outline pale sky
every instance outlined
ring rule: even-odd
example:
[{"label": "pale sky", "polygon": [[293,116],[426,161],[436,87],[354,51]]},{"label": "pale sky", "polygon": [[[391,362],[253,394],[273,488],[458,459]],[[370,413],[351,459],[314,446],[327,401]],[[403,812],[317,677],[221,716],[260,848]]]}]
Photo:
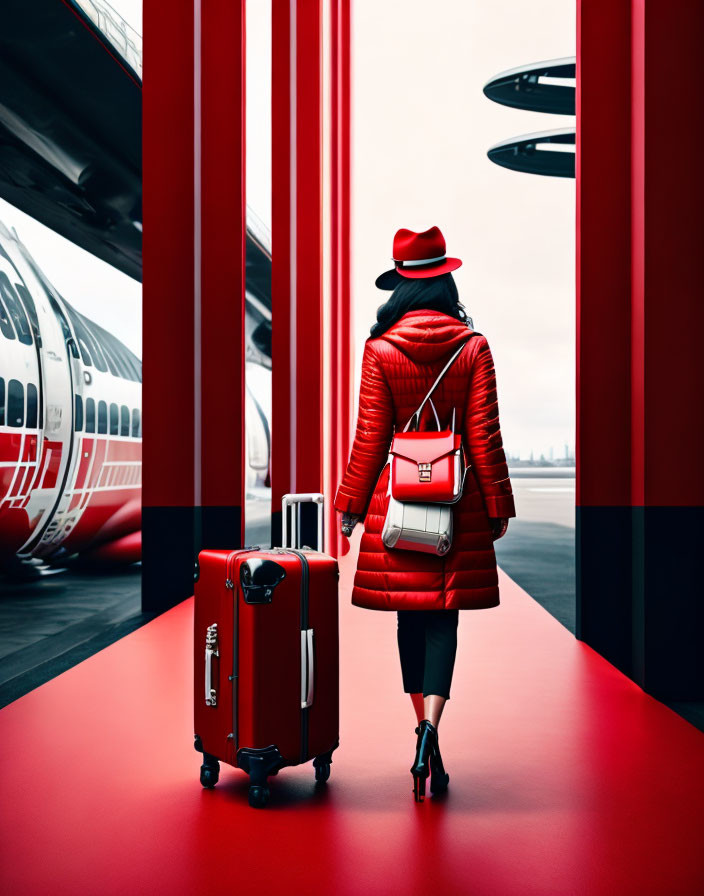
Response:
[{"label": "pale sky", "polygon": [[133,29],[142,35],[142,18],[143,0],[106,0]]},{"label": "pale sky", "polygon": [[375,275],[389,267],[393,235],[400,226],[420,231],[436,224],[445,233],[449,255],[462,257],[464,264],[455,274],[461,298],[479,331],[487,335],[496,363],[501,421],[505,447],[512,453],[564,451],[564,443],[574,444],[575,394],[575,180],[526,175],[498,167],[487,159],[486,150],[500,140],[535,131],[573,126],[574,117],[524,112],[492,103],[481,92],[488,78],[516,66],[575,54],[575,4],[559,0],[405,0],[353,0],[353,215],[352,288],[358,366],[365,337],[386,294],[374,288]]}]

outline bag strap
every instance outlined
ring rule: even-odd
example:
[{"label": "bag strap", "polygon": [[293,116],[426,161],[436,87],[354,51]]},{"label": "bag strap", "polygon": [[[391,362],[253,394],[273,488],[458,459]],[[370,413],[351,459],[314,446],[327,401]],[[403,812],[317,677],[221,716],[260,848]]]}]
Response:
[{"label": "bag strap", "polygon": [[[426,403],[430,400],[432,405],[431,395],[439,385],[448,371],[472,337],[477,334],[475,330],[453,354],[446,364],[425,396],[421,403],[404,428],[403,432],[407,432],[413,420],[415,420],[415,429],[418,428],[421,413]],[[434,415],[438,426],[438,430],[440,430],[440,426],[438,417],[433,404]]]}]

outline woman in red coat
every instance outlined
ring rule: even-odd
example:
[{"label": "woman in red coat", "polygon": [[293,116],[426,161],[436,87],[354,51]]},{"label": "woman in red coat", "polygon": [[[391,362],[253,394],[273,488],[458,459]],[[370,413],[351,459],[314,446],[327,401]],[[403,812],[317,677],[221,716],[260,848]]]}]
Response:
[{"label": "woman in red coat", "polygon": [[[445,240],[437,227],[421,233],[400,229],[393,240],[395,268],[382,274],[376,282],[381,289],[394,289],[390,299],[377,310],[377,321],[364,347],[357,426],[349,462],[333,503],[342,514],[342,533],[349,536],[358,521],[365,521],[351,602],[359,607],[398,611],[398,639],[404,690],[409,693],[418,719],[416,753],[412,769],[416,800],[422,800],[428,775],[433,793],[446,789],[449,779],[443,767],[436,730],[449,692],[455,658],[458,610],[494,607],[499,604],[498,578],[493,541],[503,536],[515,509],[500,432],[494,366],[487,339],[473,330],[459,300],[452,273],[462,261],[445,256]],[[468,341],[432,396],[441,425],[448,427],[455,411],[468,465],[462,497],[453,508],[453,537],[450,551],[443,556],[409,550],[387,549],[381,538],[388,502],[388,455],[393,432],[402,430],[449,359],[464,341]],[[423,411],[420,429],[435,428]]]}]

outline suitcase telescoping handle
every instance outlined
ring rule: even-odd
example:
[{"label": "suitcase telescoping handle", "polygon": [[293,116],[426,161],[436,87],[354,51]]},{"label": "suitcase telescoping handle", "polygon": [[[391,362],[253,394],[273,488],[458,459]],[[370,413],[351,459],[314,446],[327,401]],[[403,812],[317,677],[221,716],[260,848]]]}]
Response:
[{"label": "suitcase telescoping handle", "polygon": [[[313,502],[317,504],[317,524],[318,530],[316,547],[318,551],[324,551],[324,539],[323,516],[324,496],[318,493],[285,494],[282,499],[282,547],[300,548],[300,504]],[[291,525],[289,529],[289,507],[291,511]]]},{"label": "suitcase telescoping handle", "polygon": [[[304,503],[317,503],[317,551],[324,551],[324,533],[323,518],[324,496],[319,493],[285,494],[282,499],[282,546],[297,549],[301,547],[300,528],[301,530],[300,505]],[[315,680],[313,628],[300,630],[301,648],[301,708],[305,709],[313,705]],[[289,529],[289,509],[291,524]]]}]

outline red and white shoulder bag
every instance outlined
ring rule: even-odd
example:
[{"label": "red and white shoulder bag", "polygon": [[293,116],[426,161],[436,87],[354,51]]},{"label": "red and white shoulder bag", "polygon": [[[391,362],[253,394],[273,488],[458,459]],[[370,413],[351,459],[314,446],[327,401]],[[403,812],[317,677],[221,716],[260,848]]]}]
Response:
[{"label": "red and white shoulder bag", "polygon": [[[453,408],[451,426],[443,431],[431,396],[467,344],[468,338],[451,357],[402,432],[394,434],[389,455],[389,503],[381,539],[387,548],[412,550],[443,555],[447,553],[452,543],[452,505],[461,498],[467,466],[461,434],[455,431],[456,412]],[[420,416],[427,402],[431,405],[437,427],[436,431],[419,431]]]}]

